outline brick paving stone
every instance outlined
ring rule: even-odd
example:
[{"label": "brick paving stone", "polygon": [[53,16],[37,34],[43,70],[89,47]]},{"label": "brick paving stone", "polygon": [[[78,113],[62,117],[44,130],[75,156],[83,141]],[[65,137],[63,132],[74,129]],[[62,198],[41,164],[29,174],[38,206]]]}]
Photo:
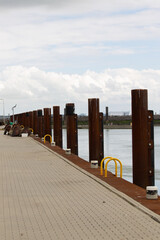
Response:
[{"label": "brick paving stone", "polygon": [[143,239],[148,240],[156,240],[160,239],[160,226],[159,222],[154,220],[155,217],[160,220],[159,216],[150,212],[144,208],[137,208],[132,204],[134,200],[130,201],[128,197],[121,197],[109,189],[106,184],[100,184],[97,180],[92,178],[86,172],[85,174],[72,164],[69,163],[31,138],[24,138],[4,136],[2,131],[0,131],[0,240],[17,240],[21,239],[32,240],[49,240],[66,239],[70,240],[75,239],[89,239],[93,240],[96,239],[121,240],[134,239],[139,240]]}]

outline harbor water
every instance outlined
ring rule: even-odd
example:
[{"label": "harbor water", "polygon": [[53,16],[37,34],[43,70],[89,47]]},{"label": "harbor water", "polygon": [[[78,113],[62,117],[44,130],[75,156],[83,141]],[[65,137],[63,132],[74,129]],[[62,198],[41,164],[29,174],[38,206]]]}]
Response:
[{"label": "harbor water", "polygon": [[[122,162],[123,168],[123,178],[130,182],[132,182],[132,130],[130,129],[104,129],[104,156],[111,156],[117,158]],[[159,194],[160,194],[160,159],[159,161],[160,155],[160,127],[155,125],[154,130],[154,144],[155,166],[155,185],[156,187],[157,185]],[[78,129],[78,154],[79,156],[87,161],[89,161],[89,142],[88,129]],[[66,131],[64,128],[63,133],[63,148],[65,149],[67,148],[66,143]],[[108,170],[114,173],[115,169],[114,166],[114,162],[110,162],[108,166]],[[119,173],[120,172],[118,168],[118,175]]]}]

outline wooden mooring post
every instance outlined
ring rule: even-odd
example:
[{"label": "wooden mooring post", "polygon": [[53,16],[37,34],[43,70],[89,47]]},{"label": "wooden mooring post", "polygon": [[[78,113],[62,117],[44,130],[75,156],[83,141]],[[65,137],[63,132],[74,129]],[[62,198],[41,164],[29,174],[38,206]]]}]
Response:
[{"label": "wooden mooring post", "polygon": [[109,115],[108,111],[108,107],[106,107],[106,113],[105,120],[108,121],[108,117]]},{"label": "wooden mooring post", "polygon": [[24,127],[29,127],[30,123],[29,118],[29,112],[26,112],[26,117],[25,115],[26,119],[26,122],[25,120],[26,126]]},{"label": "wooden mooring post", "polygon": [[[99,119],[100,123],[99,128],[100,126],[100,134],[99,132],[100,136],[99,134],[100,138],[100,162],[104,157],[104,141],[103,126],[104,123],[103,118],[103,114],[101,111],[99,114]],[[100,166],[100,163],[99,164]]]},{"label": "wooden mooring post", "polygon": [[37,110],[38,114],[38,134],[41,139],[44,135],[43,130],[43,119],[42,110],[38,109],[40,110]]},{"label": "wooden mooring post", "polygon": [[29,113],[29,127],[33,129],[33,112],[31,110]]},{"label": "wooden mooring post", "polygon": [[24,113],[22,113],[22,121],[21,126],[22,124],[25,128],[26,124],[26,114]]},{"label": "wooden mooring post", "polygon": [[[44,135],[48,134],[51,135],[51,108],[44,108]],[[47,135],[46,140],[50,142],[50,136],[49,138]]]},{"label": "wooden mooring post", "polygon": [[34,119],[33,124],[33,128],[34,134],[38,134],[38,112],[39,111],[35,110],[33,112],[33,121]]},{"label": "wooden mooring post", "polygon": [[146,188],[146,186],[153,186],[154,184],[154,135],[153,130],[154,132],[153,125],[153,113],[152,111],[148,111],[148,99],[147,90],[145,89],[134,89],[136,90],[132,90],[132,134],[133,168],[133,183],[144,188]]},{"label": "wooden mooring post", "polygon": [[74,105],[73,103],[69,103],[67,104],[66,105],[66,114],[67,130],[67,148],[71,149],[71,152],[74,154],[78,155],[78,135],[77,118],[77,114],[74,114],[74,109],[75,111]]},{"label": "wooden mooring post", "polygon": [[14,117],[15,123],[19,122],[18,121],[18,114],[15,114]]},{"label": "wooden mooring post", "polygon": [[22,113],[18,115],[18,122],[21,126],[22,125]]},{"label": "wooden mooring post", "polygon": [[22,124],[22,118],[23,114],[21,113],[20,113],[18,118],[18,122],[21,126]]},{"label": "wooden mooring post", "polygon": [[98,160],[98,164],[100,165],[100,163],[103,158],[104,154],[103,149],[103,114],[101,113],[99,113],[99,99],[98,99],[92,98],[94,99],[88,99],[88,107],[89,125],[89,161],[94,160]]},{"label": "wooden mooring post", "polygon": [[13,122],[13,115],[10,116],[10,121]]},{"label": "wooden mooring post", "polygon": [[60,107],[58,106],[53,106],[53,122],[54,136],[54,140],[57,146],[61,147],[62,149],[62,115],[60,115]]}]

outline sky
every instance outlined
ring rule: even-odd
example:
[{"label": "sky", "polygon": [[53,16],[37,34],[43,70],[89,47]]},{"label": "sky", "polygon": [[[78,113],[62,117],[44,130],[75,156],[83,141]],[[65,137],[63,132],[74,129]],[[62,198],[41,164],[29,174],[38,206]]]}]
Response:
[{"label": "sky", "polygon": [[66,103],[75,103],[75,112],[79,114],[88,113],[88,98],[100,98],[100,110],[105,113],[105,107],[109,106],[109,112],[131,112],[131,89],[148,89],[148,104],[150,109],[159,114],[160,112],[159,96],[160,90],[160,0],[101,0],[97,1],[93,0],[27,0],[0,0],[0,116],[3,112],[3,103],[4,101],[5,115],[12,114],[12,108],[16,103],[15,113],[26,112],[47,107],[60,106],[62,114]]}]

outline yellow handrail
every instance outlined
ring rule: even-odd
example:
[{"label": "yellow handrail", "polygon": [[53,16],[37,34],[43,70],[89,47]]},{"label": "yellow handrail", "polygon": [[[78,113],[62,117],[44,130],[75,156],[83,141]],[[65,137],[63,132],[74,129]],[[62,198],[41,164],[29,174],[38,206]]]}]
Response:
[{"label": "yellow handrail", "polygon": [[[115,166],[116,168],[115,175],[117,172],[117,162],[115,161],[118,161],[120,165],[120,176],[122,179],[122,164],[120,160],[116,158],[113,158],[109,159],[105,165],[105,177],[107,177],[107,166],[109,162],[113,160],[115,162]],[[117,176],[117,175],[116,174],[116,176]]]},{"label": "yellow handrail", "polygon": [[[107,166],[109,162],[113,160],[115,163],[115,175],[117,178],[117,163],[115,159],[114,158],[110,158],[112,159],[109,159],[105,165],[105,168],[107,163]],[[105,172],[105,177],[107,177],[106,173],[106,169]]]},{"label": "yellow handrail", "polygon": [[100,171],[100,175],[103,175],[103,162],[107,159],[111,159],[113,157],[108,156],[106,157],[101,160]]},{"label": "yellow handrail", "polygon": [[45,139],[48,135],[50,138],[50,144],[52,142],[52,138],[50,134],[46,134],[44,137],[44,142],[45,144]]},{"label": "yellow handrail", "polygon": [[34,132],[32,128],[30,128],[28,129],[32,131],[32,134]]}]

